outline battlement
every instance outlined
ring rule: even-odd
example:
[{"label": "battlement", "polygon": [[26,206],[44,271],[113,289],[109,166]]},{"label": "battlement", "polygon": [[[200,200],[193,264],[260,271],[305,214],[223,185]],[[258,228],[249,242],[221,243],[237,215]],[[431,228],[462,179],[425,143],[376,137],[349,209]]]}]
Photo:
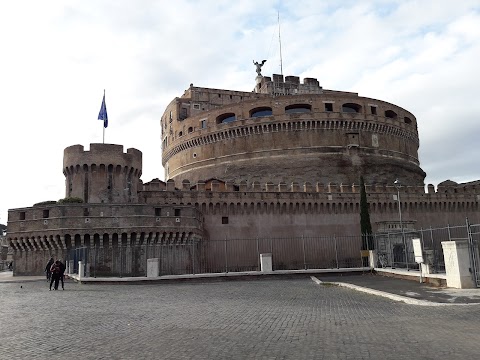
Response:
[{"label": "battlement", "polygon": [[258,78],[255,92],[260,94],[283,95],[310,94],[321,94],[323,90],[319,82],[316,78],[304,78],[303,83],[300,83],[300,78],[297,76],[285,76],[278,74],[273,74],[273,79],[267,76]]},{"label": "battlement", "polygon": [[[270,182],[263,183],[257,182],[247,183],[247,181],[243,181],[237,184],[231,181],[225,181],[214,179],[192,183],[188,180],[184,180],[180,183],[171,179],[166,182],[161,181],[157,178],[143,185],[142,191],[175,191],[175,190],[200,192],[204,191],[217,192],[265,192],[288,193],[296,192],[313,193],[334,193],[355,194],[360,193],[360,184],[313,183],[306,182],[302,183],[294,182],[288,184],[282,182],[278,183]],[[462,184],[438,185],[436,192],[434,185],[430,184],[426,187],[422,185],[414,186],[409,185],[405,186],[401,186],[397,189],[394,185],[380,184],[366,184],[365,189],[368,194],[396,194],[398,190],[402,194],[435,194],[439,195],[444,194],[480,194],[480,185],[472,184]]]},{"label": "battlement", "polygon": [[118,203],[137,202],[136,194],[139,187],[142,170],[142,153],[137,149],[129,148],[125,154],[122,145],[110,144],[90,144],[90,151],[85,151],[83,145],[74,145],[64,149],[63,172],[66,178],[66,197],[77,197],[83,199],[87,203]]}]

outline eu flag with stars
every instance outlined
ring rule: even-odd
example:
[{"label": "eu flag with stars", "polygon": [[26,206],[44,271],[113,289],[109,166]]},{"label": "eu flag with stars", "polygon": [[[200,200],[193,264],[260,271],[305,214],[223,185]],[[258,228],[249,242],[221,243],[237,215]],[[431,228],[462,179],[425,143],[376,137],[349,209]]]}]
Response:
[{"label": "eu flag with stars", "polygon": [[104,122],[104,128],[107,128],[108,126],[108,118],[106,106],[105,99],[105,94],[104,94],[102,102],[100,111],[98,116],[98,120],[103,120]]}]

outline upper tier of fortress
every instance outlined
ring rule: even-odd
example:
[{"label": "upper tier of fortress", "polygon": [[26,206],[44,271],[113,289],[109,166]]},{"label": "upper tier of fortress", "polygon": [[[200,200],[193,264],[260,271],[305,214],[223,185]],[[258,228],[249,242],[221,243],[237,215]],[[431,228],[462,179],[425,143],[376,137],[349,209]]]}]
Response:
[{"label": "upper tier of fortress", "polygon": [[273,79],[269,77],[258,76],[254,91],[247,92],[196,87],[191,84],[181,97],[175,98],[167,107],[161,119],[162,137],[162,162],[164,166],[166,179],[198,181],[213,177],[227,181],[242,182],[286,182],[358,183],[361,175],[370,183],[392,183],[397,178],[407,185],[424,185],[425,172],[420,168],[418,156],[419,141],[416,118],[413,114],[401,107],[384,101],[360,96],[356,93],[322,89],[316,78],[307,78],[301,83],[298,77],[292,76],[273,75]]}]

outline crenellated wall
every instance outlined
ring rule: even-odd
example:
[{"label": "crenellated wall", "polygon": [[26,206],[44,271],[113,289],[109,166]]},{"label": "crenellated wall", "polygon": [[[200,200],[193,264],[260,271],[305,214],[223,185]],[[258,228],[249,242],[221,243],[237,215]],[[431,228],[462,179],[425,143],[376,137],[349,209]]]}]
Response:
[{"label": "crenellated wall", "polygon": [[[349,235],[359,233],[360,194],[359,185],[294,183],[289,184],[268,182],[264,184],[242,182],[238,184],[213,180],[206,183],[201,181],[193,185],[186,179],[180,183],[170,180],[165,183],[157,179],[143,185],[143,190],[139,192],[139,201],[149,204],[184,204],[193,205],[202,212],[205,218],[205,227],[211,239],[221,239],[227,237],[258,237],[316,235]],[[480,222],[480,188],[476,186],[439,186],[435,193],[433,186],[429,185],[427,193],[424,186],[406,186],[400,188],[400,200],[404,222],[413,222],[416,229],[449,224],[464,224],[466,216],[474,222]],[[367,196],[372,224],[375,232],[382,223],[399,221],[398,211],[397,190],[393,185],[372,184],[366,186]]]},{"label": "crenellated wall", "polygon": [[79,197],[86,203],[136,203],[142,168],[142,153],[138,150],[131,148],[124,154],[122,145],[104,144],[90,144],[90,150],[86,152],[81,144],[68,147],[64,150],[63,170],[65,177],[66,197]]}]

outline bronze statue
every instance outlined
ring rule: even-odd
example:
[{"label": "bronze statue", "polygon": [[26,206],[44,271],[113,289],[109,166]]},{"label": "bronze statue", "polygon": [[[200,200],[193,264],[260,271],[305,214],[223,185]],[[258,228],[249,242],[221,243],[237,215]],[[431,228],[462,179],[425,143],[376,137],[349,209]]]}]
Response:
[{"label": "bronze statue", "polygon": [[256,71],[258,76],[261,76],[261,68],[267,60],[262,60],[262,62],[260,63],[253,60],[254,65],[256,65]]}]

